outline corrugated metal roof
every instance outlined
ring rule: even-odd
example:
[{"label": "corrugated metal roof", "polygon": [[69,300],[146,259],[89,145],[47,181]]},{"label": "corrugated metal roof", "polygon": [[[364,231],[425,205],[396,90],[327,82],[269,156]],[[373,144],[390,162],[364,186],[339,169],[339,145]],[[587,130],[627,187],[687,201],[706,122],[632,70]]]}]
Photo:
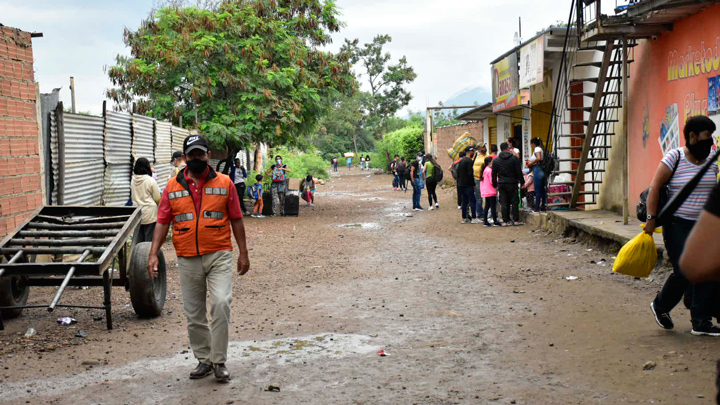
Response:
[{"label": "corrugated metal roof", "polygon": [[106,165],[104,173],[103,187],[102,196],[103,204],[109,206],[123,206],[130,200],[131,164],[111,164]]},{"label": "corrugated metal roof", "polygon": [[156,147],[155,154],[156,162],[160,164],[170,162],[172,155],[174,151],[172,147],[171,136],[171,129],[172,125],[170,123],[161,121],[155,121],[155,137]]},{"label": "corrugated metal roof", "polygon": [[105,136],[104,140],[105,148],[105,159],[107,163],[126,163],[129,165],[131,161],[131,146],[132,142],[131,131],[131,114],[112,112],[107,112],[105,120]]},{"label": "corrugated metal roof", "polygon": [[183,144],[186,137],[189,136],[189,131],[186,129],[174,126],[172,126],[172,143],[174,151],[183,151]]},{"label": "corrugated metal roof", "polygon": [[154,148],[154,128],[155,118],[134,114],[132,115],[133,123],[132,154],[134,159],[137,159],[141,157],[147,158],[151,163],[155,163]]},{"label": "corrugated metal roof", "polygon": [[102,141],[103,133],[103,118],[98,116],[93,116],[68,113],[64,113],[64,130],[65,140],[66,162],[78,162],[101,159],[103,158],[103,145]]},{"label": "corrugated metal roof", "polygon": [[169,163],[158,163],[155,165],[155,169],[157,176],[157,181],[161,194],[166,186],[171,171],[172,165]]}]

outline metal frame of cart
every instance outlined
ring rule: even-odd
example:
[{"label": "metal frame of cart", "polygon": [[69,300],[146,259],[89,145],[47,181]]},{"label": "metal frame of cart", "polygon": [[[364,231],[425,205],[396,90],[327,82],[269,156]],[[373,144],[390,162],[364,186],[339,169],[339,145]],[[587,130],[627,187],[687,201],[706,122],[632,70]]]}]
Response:
[{"label": "metal frame of cart", "polygon": [[[134,310],[141,317],[152,317],[159,316],[164,305],[166,292],[166,265],[161,251],[158,255],[159,261],[158,277],[151,279],[146,268],[151,242],[136,243],[135,237],[130,247],[126,242],[139,228],[142,209],[135,207],[71,206],[46,206],[38,209],[20,226],[0,242],[0,254],[6,261],[0,265],[0,330],[4,330],[3,317],[12,318],[20,315],[25,308],[45,308],[52,313],[56,307],[105,309],[107,328],[112,330],[111,286],[123,286],[129,292]],[[104,291],[103,306],[91,306],[60,304],[63,292],[68,285],[77,286],[102,286]],[[55,296],[48,305],[27,305],[30,286],[58,286]],[[37,262],[38,255],[44,255],[48,261]]]}]

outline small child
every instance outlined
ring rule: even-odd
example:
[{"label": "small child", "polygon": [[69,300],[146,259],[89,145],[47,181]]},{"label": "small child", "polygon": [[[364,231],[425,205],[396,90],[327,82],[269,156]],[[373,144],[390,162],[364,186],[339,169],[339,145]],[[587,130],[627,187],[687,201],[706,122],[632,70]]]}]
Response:
[{"label": "small child", "polygon": [[493,158],[492,156],[488,156],[484,159],[484,163],[481,168],[480,186],[481,198],[485,198],[484,224],[485,228],[491,226],[488,220],[488,215],[492,209],[493,226],[500,226],[497,217],[497,190],[493,187],[492,180],[492,169],[491,165]]},{"label": "small child", "polygon": [[533,172],[527,168],[523,170],[525,182],[521,189],[526,190],[526,205],[530,210],[534,210],[535,196],[535,192],[534,179]]},{"label": "small child", "polygon": [[301,197],[306,201],[308,206],[314,206],[315,179],[310,175],[308,175],[303,182],[301,186],[302,190]]},{"label": "small child", "polygon": [[250,197],[255,199],[255,202],[253,210],[250,216],[257,218],[263,218],[266,216],[262,215],[263,207],[263,190],[262,183],[263,177],[260,173],[256,177],[256,183],[248,189],[248,193]]}]

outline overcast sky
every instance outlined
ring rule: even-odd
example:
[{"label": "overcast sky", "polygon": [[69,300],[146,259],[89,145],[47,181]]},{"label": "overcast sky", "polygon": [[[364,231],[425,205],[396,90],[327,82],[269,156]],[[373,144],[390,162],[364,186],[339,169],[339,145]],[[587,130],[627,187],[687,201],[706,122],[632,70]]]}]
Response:
[{"label": "overcast sky", "polygon": [[[537,31],[568,17],[570,0],[337,0],[347,27],[334,36],[333,50],[339,47],[345,38],[359,38],[362,43],[369,42],[376,34],[391,34],[393,41],[388,48],[395,60],[404,55],[419,76],[409,88],[414,98],[409,107],[415,111],[424,110],[428,103],[434,105],[465,89],[490,86],[489,62],[513,47],[513,35],[518,29],[518,17],[522,17],[522,32],[525,39],[532,37]],[[33,39],[36,77],[42,92],[50,92],[53,88],[62,87],[61,98],[69,107],[69,76],[75,76],[77,109],[100,114],[105,91],[110,85],[103,67],[113,64],[115,55],[128,53],[121,39],[124,27],[136,28],[154,4],[154,0],[25,0],[0,0],[0,23],[32,32],[42,32],[45,37]]]}]

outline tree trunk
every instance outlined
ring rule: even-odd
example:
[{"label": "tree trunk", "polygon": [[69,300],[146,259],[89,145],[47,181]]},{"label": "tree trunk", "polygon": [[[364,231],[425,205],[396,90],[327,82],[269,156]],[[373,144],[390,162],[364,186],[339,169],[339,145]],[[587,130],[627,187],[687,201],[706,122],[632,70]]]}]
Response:
[{"label": "tree trunk", "polygon": [[256,144],[255,149],[254,156],[255,154],[253,169],[256,173],[262,170],[262,157],[259,145]]}]

